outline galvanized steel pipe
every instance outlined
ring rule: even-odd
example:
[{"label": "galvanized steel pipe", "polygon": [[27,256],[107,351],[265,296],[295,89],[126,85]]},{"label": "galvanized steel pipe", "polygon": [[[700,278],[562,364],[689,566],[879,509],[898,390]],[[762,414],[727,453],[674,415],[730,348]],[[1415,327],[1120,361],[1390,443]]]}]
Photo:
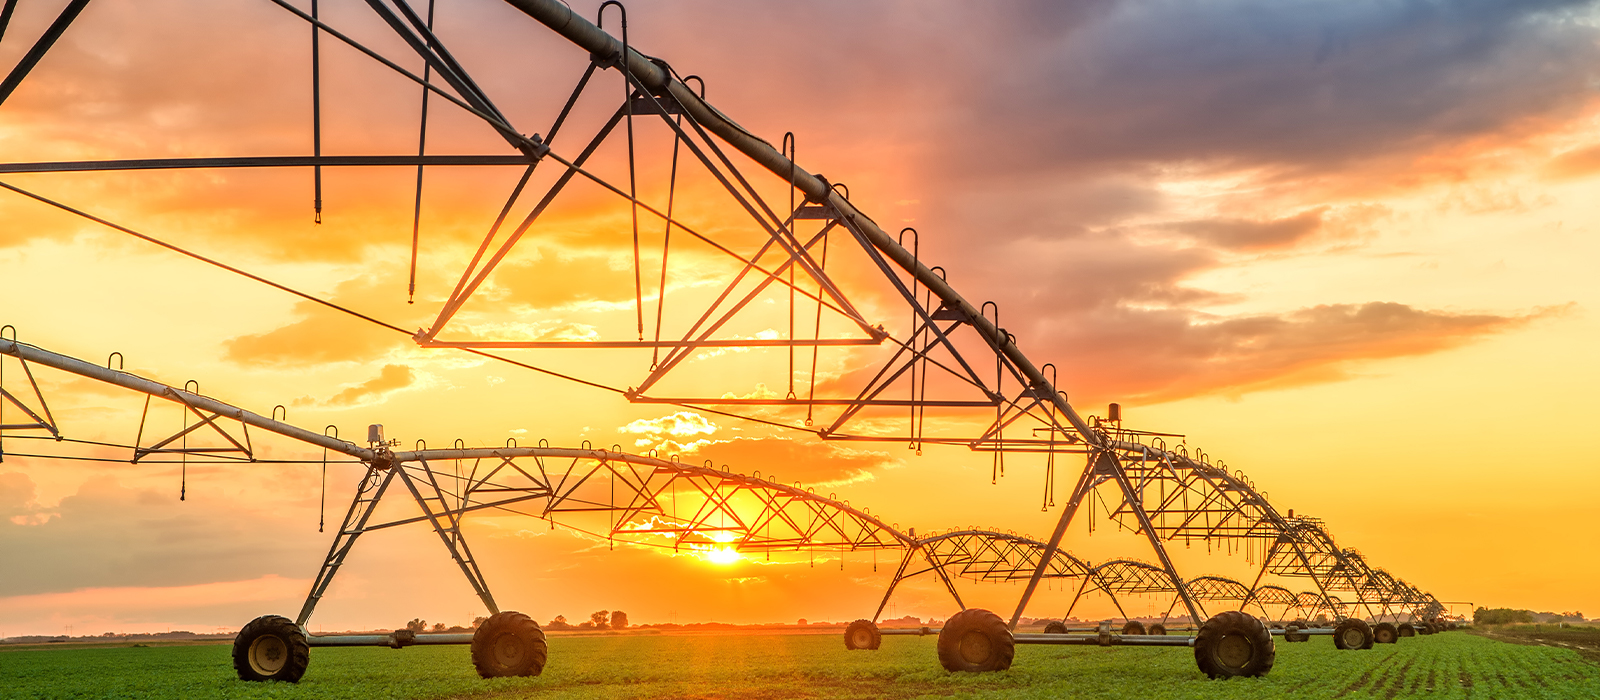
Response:
[{"label": "galvanized steel pipe", "polygon": [[366,461],[373,460],[375,452],[347,442],[299,428],[213,399],[120,371],[114,370],[16,341],[0,339],[0,353],[147,394],[186,403],[198,409],[209,411],[273,433],[325,448]]}]

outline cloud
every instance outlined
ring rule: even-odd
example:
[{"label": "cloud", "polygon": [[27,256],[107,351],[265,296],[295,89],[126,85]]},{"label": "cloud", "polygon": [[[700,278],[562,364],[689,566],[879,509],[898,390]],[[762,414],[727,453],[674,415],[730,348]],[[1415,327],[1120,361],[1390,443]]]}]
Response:
[{"label": "cloud", "polygon": [[379,376],[358,385],[347,387],[326,401],[326,405],[335,406],[370,405],[382,402],[390,394],[413,385],[415,378],[413,370],[406,365],[387,364],[380,371]]},{"label": "cloud", "polygon": [[[189,501],[178,502],[175,474],[171,493],[124,486],[116,477],[93,476],[54,507],[29,506],[27,513],[56,513],[56,517],[23,523],[0,519],[0,541],[7,542],[7,575],[0,578],[0,598],[92,587],[157,587],[194,585],[219,580],[241,580],[288,572],[302,573],[308,556],[325,543],[314,527],[291,524],[275,508],[258,509],[258,503],[215,497],[220,490],[208,484],[206,475],[216,468],[190,468]],[[20,482],[8,476],[4,482],[9,499]],[[271,485],[256,493],[271,493]]]},{"label": "cloud", "polygon": [[0,519],[31,515],[37,511],[35,502],[36,487],[32,479],[25,474],[17,472],[0,473]]},{"label": "cloud", "polygon": [[1255,251],[1290,247],[1321,230],[1325,208],[1317,208],[1291,216],[1270,220],[1259,220],[1235,218],[1222,218],[1168,223],[1167,228],[1192,236],[1202,241],[1222,248],[1241,251]]},{"label": "cloud", "polygon": [[634,448],[651,449],[667,453],[675,453],[691,451],[708,441],[703,436],[710,437],[721,429],[719,425],[692,411],[682,411],[659,418],[653,419],[637,419],[617,429],[617,432],[639,436],[634,441]]},{"label": "cloud", "polygon": [[887,453],[846,447],[838,444],[813,440],[804,441],[780,437],[737,437],[730,440],[709,440],[696,446],[693,454],[735,472],[754,475],[758,471],[762,478],[783,483],[798,482],[807,487],[837,486],[846,483],[873,478],[874,471],[901,466],[902,461]]},{"label": "cloud", "polygon": [[225,357],[234,362],[253,365],[291,365],[362,361],[381,356],[408,343],[405,337],[392,331],[366,324],[360,320],[311,302],[296,302],[295,309],[301,320],[267,332],[236,337],[225,342]]},{"label": "cloud", "polygon": [[[406,335],[314,302],[298,300],[293,308],[299,320],[263,333],[242,335],[223,342],[226,359],[245,365],[285,366],[370,361],[402,348],[413,347],[415,343]],[[332,294],[322,296],[331,302],[391,323],[424,323],[424,312],[404,303],[405,280],[394,274],[363,275],[337,283]]]},{"label": "cloud", "polygon": [[1533,321],[1561,313],[1563,309],[1545,309],[1518,315],[1462,314],[1425,310],[1389,301],[1360,304],[1319,305],[1283,313],[1210,318],[1178,310],[1107,309],[1072,320],[1059,320],[1045,331],[1040,343],[1048,348],[1074,348],[1075,362],[1062,368],[1064,387],[1095,397],[1155,402],[1208,394],[1232,394],[1347,378],[1356,362],[1430,354],[1492,335],[1518,329]]},{"label": "cloud", "polygon": [[[1077,167],[1086,162],[1209,162],[1236,167],[1247,164],[1279,166],[1300,172],[1323,171],[1371,159],[1410,158],[1472,137],[1511,134],[1529,120],[1572,117],[1589,101],[1599,53],[1592,24],[1575,20],[1588,3],[1555,1],[1517,3],[1473,2],[1441,5],[1423,0],[1273,3],[1238,0],[1204,3],[1148,1],[1122,1],[1087,26],[1073,25],[1046,40],[1026,44],[1003,65],[1017,76],[977,83],[985,109],[975,114],[991,127],[973,150],[1001,163],[1065,161]],[[983,70],[996,71],[1000,63],[984,63]],[[1019,83],[1038,86],[1031,90],[1014,90]],[[1001,158],[988,147],[1005,149]]]},{"label": "cloud", "polygon": [[1545,168],[1545,173],[1549,176],[1556,179],[1573,179],[1588,176],[1600,171],[1600,146],[1588,146],[1563,153],[1550,161]]},{"label": "cloud", "polygon": [[621,268],[614,268],[610,255],[590,255],[558,252],[546,248],[538,260],[499,266],[494,276],[497,286],[505,290],[504,302],[547,308],[588,301],[620,302],[634,300],[634,276],[630,264]]},{"label": "cloud", "polygon": [[681,411],[670,415],[655,419],[637,419],[618,429],[618,432],[657,436],[668,435],[681,438],[715,434],[720,427],[697,413],[686,411]]}]

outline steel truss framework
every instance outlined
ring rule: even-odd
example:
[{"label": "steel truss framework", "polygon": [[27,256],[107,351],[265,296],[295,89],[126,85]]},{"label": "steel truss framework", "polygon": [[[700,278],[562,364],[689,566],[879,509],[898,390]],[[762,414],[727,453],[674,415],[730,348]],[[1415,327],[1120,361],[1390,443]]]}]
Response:
[{"label": "steel truss framework", "polygon": [[[1081,453],[1086,462],[1033,566],[1010,622],[1014,629],[1039,582],[1053,571],[1064,535],[1082,505],[1102,500],[1112,521],[1148,539],[1159,569],[1193,619],[1202,619],[1199,598],[1169,559],[1165,542],[1196,541],[1261,554],[1261,573],[1310,579],[1323,606],[1338,611],[1333,592],[1351,592],[1356,607],[1371,617],[1434,609],[1438,603],[1336,546],[1319,522],[1282,515],[1244,478],[1182,445],[1167,447],[1161,435],[1124,429],[1120,421],[1082,417],[1056,383],[1053,366],[1034,364],[1000,323],[998,306],[968,302],[947,280],[944,271],[919,259],[916,231],[887,232],[850,201],[847,189],[797,165],[792,137],[776,148],[720,112],[669,65],[630,46],[623,13],[620,40],[556,0],[506,0],[591,56],[589,63],[544,136],[519,130],[433,31],[431,3],[426,19],[405,0],[367,0],[374,16],[411,50],[406,58],[384,56],[310,12],[283,0],[269,0],[309,26],[313,54],[314,150],[308,155],[0,164],[0,174],[201,168],[311,168],[316,176],[315,208],[320,218],[322,168],[415,166],[420,215],[422,170],[429,166],[521,167],[522,174],[431,326],[413,334],[419,345],[477,352],[631,352],[643,371],[625,388],[568,376],[643,404],[677,405],[810,433],[822,439],[956,445],[993,453],[995,478],[1003,474],[1007,455],[1034,454],[1044,462],[1045,508],[1053,506],[1056,460]],[[513,252],[575,181],[608,192],[629,215],[635,321],[629,338],[554,340],[530,337],[484,340],[464,336],[455,320]],[[510,150],[503,154],[328,156],[322,154],[319,48],[326,34],[421,87],[425,144],[428,98],[441,100],[483,122]],[[487,495],[467,482],[449,491],[417,453],[391,453],[397,465],[362,486],[374,501],[398,476],[445,536],[459,538],[451,508]],[[684,368],[727,348],[783,354],[785,371],[767,393],[707,386],[674,388]],[[718,192],[724,206],[749,217],[742,235],[725,239],[677,212],[675,197],[691,171]],[[689,252],[729,265],[712,302],[666,314],[681,285],[668,261]],[[581,148],[554,147],[581,98],[593,99],[601,73],[618,75],[624,95]],[[84,8],[88,0],[73,0],[0,84],[0,107]],[[531,451],[486,468],[527,478],[521,490],[493,498],[554,499],[558,485],[535,479]],[[192,428],[149,446],[148,457],[185,449],[185,438],[235,415],[194,402]],[[909,322],[893,329],[866,316],[857,300],[874,293],[898,303]],[[672,167],[651,170],[638,163],[647,129],[670,140]],[[768,300],[787,312],[787,327],[751,334],[753,310]],[[603,147],[626,140],[625,180],[603,176]],[[875,367],[874,372],[828,379],[817,371],[825,349],[831,360]],[[4,188],[150,240],[157,240],[4,182]],[[762,195],[751,164],[778,179],[789,201]],[[845,254],[860,268],[877,271],[876,287],[839,275]],[[635,481],[636,514],[660,505],[649,481]],[[54,431],[48,413],[36,413],[16,430]],[[659,267],[647,268],[643,249],[662,230]],[[251,459],[248,440],[230,440],[231,457]],[[539,168],[549,160],[549,182],[526,191]],[[658,186],[640,186],[647,172],[670,172]],[[328,447],[371,463],[378,453]],[[646,303],[646,279],[656,280],[653,309]],[[625,479],[608,456],[605,468],[620,485]],[[400,60],[423,62],[422,75],[401,66]],[[21,406],[23,399],[6,394],[0,405]],[[413,225],[414,261],[420,225]]]},{"label": "steel truss framework", "polygon": [[[823,550],[844,551],[903,548],[915,543],[895,526],[831,494],[823,496],[810,489],[669,459],[594,448],[518,447],[392,450],[393,445],[376,440],[366,447],[309,431],[182,389],[7,339],[0,341],[0,359],[19,363],[40,408],[45,397],[33,375],[32,366],[44,366],[112,384],[218,417],[245,430],[249,425],[356,459],[367,467],[297,621],[303,627],[362,534],[403,525],[425,523],[432,527],[485,606],[493,613],[499,610],[460,526],[467,513],[490,511],[532,516],[603,539],[690,552],[725,547],[742,552]],[[418,507],[419,513],[389,518],[375,517],[383,497],[401,488]],[[178,452],[174,449],[131,447],[134,455],[116,460],[133,462],[148,454]],[[46,429],[31,423],[6,426],[10,433]],[[48,426],[51,440],[68,440],[53,424]],[[91,442],[96,447],[114,447],[111,443]],[[181,454],[206,454],[199,448]]]},{"label": "steel truss framework", "polygon": [[[471,512],[490,511],[532,516],[603,539],[693,552],[725,547],[739,552],[900,549],[905,552],[873,620],[877,620],[901,582],[931,572],[941,580],[959,608],[966,609],[952,579],[1004,582],[1031,580],[1049,546],[1018,533],[973,529],[949,531],[920,538],[830,494],[824,498],[812,490],[675,460],[592,448],[519,447],[394,450],[381,441],[364,448],[338,438],[306,431],[281,421],[255,414],[191,391],[174,387],[4,338],[0,332],[0,393],[31,417],[52,415],[32,367],[39,365],[120,386],[147,395],[142,416],[150,415],[150,398],[159,398],[201,416],[222,435],[247,432],[250,426],[312,444],[359,461],[367,466],[296,622],[304,626],[359,539],[368,532],[425,522],[433,529],[489,612],[499,609],[461,529],[462,519]],[[1138,560],[1113,560],[1094,566],[1058,548],[1044,566],[1045,578],[1079,582],[1077,593],[1061,619],[1067,619],[1084,596],[1103,592],[1127,619],[1119,595],[1172,594],[1167,616],[1180,601],[1178,584],[1161,568]],[[1185,582],[1194,600],[1235,602],[1241,609],[1253,603],[1271,619],[1281,620],[1292,611],[1306,618],[1324,610],[1341,617],[1345,606],[1335,597],[1306,592],[1297,596],[1278,586],[1249,587],[1224,577],[1204,576]],[[128,463],[159,455],[200,462],[258,461],[252,451],[237,456],[233,438],[212,441],[220,447],[171,448],[162,446],[142,447],[138,438],[125,448]],[[1390,588],[1376,592],[1384,604],[1408,608],[1418,617],[1432,598],[1379,571],[1368,589],[1386,581]],[[418,507],[418,514],[374,520],[383,496],[398,484]],[[50,420],[6,425],[0,435],[45,431],[44,440],[74,443]],[[7,388],[4,371],[11,362],[26,384]],[[108,442],[86,442],[94,447],[114,447]]]}]

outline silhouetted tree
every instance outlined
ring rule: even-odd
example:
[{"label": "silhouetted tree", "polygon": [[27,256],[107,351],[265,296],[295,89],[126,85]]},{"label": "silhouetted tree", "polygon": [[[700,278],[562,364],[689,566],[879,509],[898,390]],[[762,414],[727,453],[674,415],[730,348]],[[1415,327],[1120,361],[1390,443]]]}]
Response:
[{"label": "silhouetted tree", "polygon": [[1534,621],[1534,613],[1529,610],[1521,610],[1504,608],[1496,609],[1477,608],[1474,612],[1474,624],[1497,624],[1530,623]]},{"label": "silhouetted tree", "polygon": [[564,615],[558,615],[546,625],[546,629],[555,630],[571,630],[573,627],[567,620]]},{"label": "silhouetted tree", "polygon": [[630,624],[628,616],[624,611],[617,610],[610,613],[610,625],[612,629],[619,630],[627,628]]},{"label": "silhouetted tree", "polygon": [[486,622],[488,618],[483,616],[474,617],[474,618],[471,624],[471,629],[476,629]]},{"label": "silhouetted tree", "polygon": [[432,631],[436,633],[441,633],[447,631],[447,626],[443,623],[435,623],[432,627]]},{"label": "silhouetted tree", "polygon": [[422,618],[416,618],[405,624],[407,629],[415,633],[420,633],[426,630],[427,624]]},{"label": "silhouetted tree", "polygon": [[591,613],[590,621],[596,629],[607,629],[610,611],[606,610],[602,610]]}]

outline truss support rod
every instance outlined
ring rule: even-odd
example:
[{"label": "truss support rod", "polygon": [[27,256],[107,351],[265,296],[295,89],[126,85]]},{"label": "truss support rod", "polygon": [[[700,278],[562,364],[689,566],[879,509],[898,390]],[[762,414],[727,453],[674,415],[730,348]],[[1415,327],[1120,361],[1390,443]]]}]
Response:
[{"label": "truss support rod", "polygon": [[917,548],[912,547],[907,549],[890,584],[885,592],[884,596],[871,621],[876,624],[887,606],[893,593],[904,576],[905,572],[914,556]]},{"label": "truss support rod", "polygon": [[206,397],[120,371],[114,370],[15,341],[0,340],[0,354],[15,356],[24,360],[162,398],[176,397],[184,403],[196,409],[211,412],[271,432],[370,462],[376,455],[372,450],[306,430]]},{"label": "truss support rod", "polygon": [[363,477],[341,526],[296,620],[296,624],[303,628],[309,620],[316,606],[352,548],[357,538],[367,530],[367,524],[386,490],[401,467],[397,466],[386,471],[370,467]]},{"label": "truss support rod", "polygon": [[1014,631],[1029,601],[1044,573],[1059,549],[1061,541],[1082,499],[1092,491],[1096,462],[1108,456],[1102,451],[1091,457],[1072,493],[1072,497],[1063,508],[1062,513],[1054,530],[1042,553],[1037,567],[1024,590],[1009,624],[1009,628]]},{"label": "truss support rod", "polygon": [[[66,30],[88,3],[90,0],[72,0],[30,50],[18,63],[4,81],[0,83],[0,104],[4,103],[18,86]],[[14,7],[14,3],[8,3],[6,10],[8,17]]]},{"label": "truss support rod", "polygon": [[[500,611],[461,531],[461,518],[458,512],[452,511],[428,463],[423,461],[420,468],[427,474],[427,484],[433,494],[427,497],[418,487],[414,478],[407,472],[405,464],[397,464],[392,468],[400,478],[470,584],[491,615],[496,614]],[[430,507],[429,501],[437,501],[440,507],[437,511]]]},{"label": "truss support rod", "polygon": [[821,179],[804,170],[762,139],[744,129],[701,98],[660,63],[636,51],[578,15],[561,0],[505,0],[509,4],[596,56],[623,55],[627,70],[648,90],[669,92],[692,119],[777,176],[789,182],[806,194],[808,199],[833,206],[844,219],[859,227],[872,244],[942,300],[945,306],[956,310],[1034,385],[1049,387],[1052,400],[1084,440],[1099,447],[1105,439],[1091,428],[1043,374],[1000,329],[942,279]]}]

